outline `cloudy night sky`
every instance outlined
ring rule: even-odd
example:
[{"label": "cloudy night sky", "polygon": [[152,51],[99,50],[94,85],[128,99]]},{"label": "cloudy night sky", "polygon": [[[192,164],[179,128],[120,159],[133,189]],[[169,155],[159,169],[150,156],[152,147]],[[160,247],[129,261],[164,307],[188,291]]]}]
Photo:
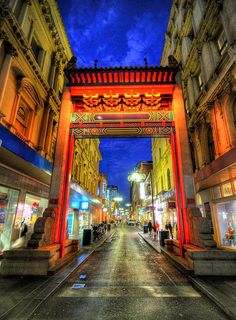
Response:
[{"label": "cloudy night sky", "polygon": [[[169,16],[172,0],[59,0],[58,3],[67,34],[73,53],[77,58],[77,67],[90,67],[94,66],[94,59],[98,60],[97,67],[119,66],[144,66],[144,58],[147,58],[148,65],[159,65],[164,42],[164,36]],[[140,160],[152,160],[151,153],[151,139],[146,139],[142,138],[138,139],[115,139],[101,139],[100,148],[103,159],[100,164],[100,171],[104,172],[108,179],[108,184],[118,185],[120,194],[129,199],[129,184],[127,178],[128,174]]]}]

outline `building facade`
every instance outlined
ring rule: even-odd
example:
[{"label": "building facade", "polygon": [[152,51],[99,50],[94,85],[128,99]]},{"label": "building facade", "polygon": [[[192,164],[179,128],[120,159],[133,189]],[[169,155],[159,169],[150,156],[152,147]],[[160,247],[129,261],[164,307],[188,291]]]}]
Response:
[{"label": "building facade", "polygon": [[192,156],[196,194],[196,204],[201,211],[202,215],[211,219],[214,238],[218,247],[236,248],[236,110],[236,25],[235,21],[236,9],[236,2],[232,0],[216,1],[193,0],[195,1],[178,0],[173,2],[166,34],[165,44],[161,61],[162,65],[168,64],[168,56],[173,54],[181,69],[181,78],[184,97]]},{"label": "building facade", "polygon": [[10,0],[0,3],[0,137],[1,141],[0,152],[0,251],[8,249],[13,241],[18,238],[20,225],[23,220],[27,223],[29,231],[28,236],[33,232],[34,223],[48,205],[48,198],[50,181],[57,131],[57,126],[61,101],[61,95],[64,84],[63,68],[70,58],[72,54],[64,29],[56,1],[36,1]]},{"label": "building facade", "polygon": [[[143,224],[146,224],[149,220],[153,221],[154,215],[153,217],[154,211],[153,213],[154,208],[153,197],[153,178],[152,173],[153,165],[152,161],[140,161],[134,170],[135,174],[133,178],[131,173],[130,182],[130,195],[132,207],[133,217],[138,220]],[[137,180],[136,177],[136,172],[137,174]]]},{"label": "building facade", "polygon": [[98,192],[101,175],[99,172],[99,163],[102,158],[99,148],[99,139],[77,139],[75,142],[72,175],[72,180],[70,194],[70,200],[68,218],[68,233],[71,238],[77,238],[82,234],[84,229],[90,228],[91,224],[101,223],[103,219],[103,204],[102,197],[100,197]]},{"label": "building facade", "polygon": [[154,138],[152,141],[153,172],[153,194],[155,213],[155,220],[160,224],[160,229],[164,230],[166,225],[170,223],[173,227],[174,239],[177,235],[176,229],[177,223],[176,204],[174,182],[172,160],[172,155],[170,142],[168,138],[164,138],[158,139]]}]

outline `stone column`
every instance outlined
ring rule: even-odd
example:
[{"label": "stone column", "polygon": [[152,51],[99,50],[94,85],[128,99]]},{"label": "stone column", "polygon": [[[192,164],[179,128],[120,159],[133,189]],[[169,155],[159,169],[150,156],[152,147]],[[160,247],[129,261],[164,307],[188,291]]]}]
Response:
[{"label": "stone column", "polygon": [[53,87],[55,77],[56,67],[56,54],[54,53],[51,59],[51,66],[49,80],[49,84],[52,89]]},{"label": "stone column", "polygon": [[44,151],[45,142],[47,133],[48,122],[50,109],[49,108],[48,102],[46,102],[45,105],[42,119],[41,128],[40,132],[41,132],[39,139],[38,146],[38,150],[40,150]]},{"label": "stone column", "polygon": [[24,0],[21,10],[18,20],[20,26],[22,27],[25,21],[27,15],[28,9],[28,8],[31,4],[31,0]]},{"label": "stone column", "polygon": [[12,62],[13,57],[17,56],[17,53],[13,46],[10,43],[6,42],[6,55],[1,69],[0,78],[0,110],[1,112],[2,103],[5,92],[8,79]]},{"label": "stone column", "polygon": [[49,114],[48,126],[47,131],[47,136],[50,136],[46,139],[44,147],[45,148],[45,152],[49,154],[51,156],[52,154],[51,145],[53,133],[53,120],[54,114],[52,110],[51,110]]},{"label": "stone column", "polygon": [[185,113],[184,104],[181,87],[176,84],[173,93],[173,101],[172,105],[174,114],[175,125],[176,135],[175,143],[176,147],[177,165],[178,172],[179,176],[179,184],[181,201],[182,209],[181,208],[183,220],[184,243],[189,243],[190,241],[189,218],[188,220],[189,209],[194,208],[195,206],[195,194],[193,176],[192,164],[189,144]]}]

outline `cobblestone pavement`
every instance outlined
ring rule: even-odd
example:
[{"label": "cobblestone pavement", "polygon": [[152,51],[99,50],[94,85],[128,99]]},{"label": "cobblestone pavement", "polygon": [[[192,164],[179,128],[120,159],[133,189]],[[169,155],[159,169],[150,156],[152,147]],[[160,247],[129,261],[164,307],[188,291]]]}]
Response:
[{"label": "cobblestone pavement", "polygon": [[164,256],[155,251],[138,235],[136,227],[119,227],[112,240],[108,240],[90,256],[86,262],[75,271],[59,289],[42,304],[34,313],[32,319],[59,319],[100,320],[117,319],[121,320],[132,319],[138,320],[175,319],[210,319],[218,320],[227,318],[219,309],[192,287],[187,278],[171,265]]}]

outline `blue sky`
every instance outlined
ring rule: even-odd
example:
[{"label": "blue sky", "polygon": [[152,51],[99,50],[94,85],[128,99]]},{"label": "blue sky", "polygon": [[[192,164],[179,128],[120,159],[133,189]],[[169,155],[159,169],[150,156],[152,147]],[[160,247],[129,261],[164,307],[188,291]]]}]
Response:
[{"label": "blue sky", "polygon": [[[58,3],[67,34],[73,53],[77,58],[77,67],[90,67],[94,66],[94,59],[98,60],[97,67],[117,66],[140,66],[144,65],[144,58],[148,60],[148,65],[159,65],[164,42],[164,36],[169,16],[172,0],[58,0]],[[150,139],[119,139],[101,139],[100,149],[104,160],[100,163],[100,170],[104,172],[108,177],[108,183],[118,185],[121,194],[127,198],[129,197],[129,184],[127,180],[127,174],[133,169],[137,162],[144,160],[151,160],[151,143]]]}]

